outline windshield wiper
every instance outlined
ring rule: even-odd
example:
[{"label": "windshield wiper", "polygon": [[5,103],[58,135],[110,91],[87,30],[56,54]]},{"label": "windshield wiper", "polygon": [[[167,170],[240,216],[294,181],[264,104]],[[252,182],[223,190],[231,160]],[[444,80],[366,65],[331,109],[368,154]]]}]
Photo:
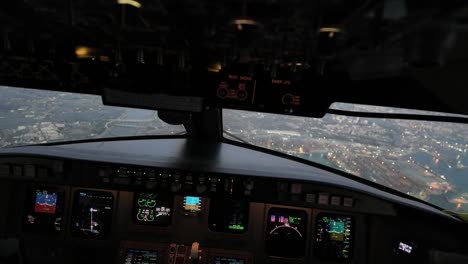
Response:
[{"label": "windshield wiper", "polygon": [[225,130],[223,130],[223,134],[224,133],[232,138],[236,139],[236,140],[245,144],[252,145],[253,145],[253,144],[237,136],[232,134],[233,133],[230,133]]}]

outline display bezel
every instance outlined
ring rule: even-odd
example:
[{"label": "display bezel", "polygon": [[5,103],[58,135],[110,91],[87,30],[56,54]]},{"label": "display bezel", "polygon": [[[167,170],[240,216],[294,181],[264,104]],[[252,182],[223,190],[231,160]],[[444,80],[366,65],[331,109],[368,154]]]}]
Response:
[{"label": "display bezel", "polygon": [[[276,257],[292,259],[301,259],[305,257],[307,253],[308,237],[308,229],[309,223],[308,221],[309,213],[305,210],[301,208],[292,208],[278,207],[274,206],[269,208],[266,215],[265,236],[266,242],[265,248],[266,252],[269,257]],[[272,211],[281,211],[281,214],[296,215],[300,215],[304,218],[303,221],[303,231],[301,234],[303,238],[302,247],[302,251],[297,255],[283,254],[279,254],[279,252],[270,252],[269,246],[269,242],[270,222]]]},{"label": "display bezel", "polygon": [[[208,217],[208,227],[210,231],[219,233],[238,234],[243,234],[247,232],[249,228],[250,214],[250,202],[246,200],[231,199],[227,199],[215,198],[210,201],[210,205]],[[230,229],[226,227],[213,226],[213,222],[220,219],[214,218],[213,220],[214,214],[222,212],[224,217],[225,211],[219,209],[221,208],[213,209],[217,206],[223,205],[232,208],[234,202],[242,203],[242,209],[244,212],[245,222],[244,229],[241,230],[237,229]]]},{"label": "display bezel", "polygon": [[[115,214],[116,198],[116,193],[115,191],[96,189],[83,189],[79,188],[73,190],[73,197],[69,225],[69,232],[72,237],[84,239],[93,239],[100,240],[108,238],[112,232],[114,222],[113,219]],[[75,222],[76,216],[77,218],[76,211],[78,210],[79,194],[81,192],[91,193],[95,194],[106,194],[111,196],[112,200],[111,204],[112,206],[109,218],[109,223],[108,232],[102,235],[94,236],[87,236],[82,234],[82,232],[78,232],[72,228]]]},{"label": "display bezel", "polygon": [[156,264],[158,264],[162,262],[161,259],[162,258],[161,253],[160,251],[156,249],[140,248],[132,248],[128,247],[130,248],[125,248],[125,254],[124,258],[125,262],[123,263],[126,263],[126,259],[128,258],[128,254],[130,250],[148,251],[155,253],[157,258]]},{"label": "display bezel", "polygon": [[[25,189],[24,209],[22,215],[22,229],[26,232],[47,235],[56,236],[62,234],[65,226],[66,212],[65,207],[67,200],[67,190],[64,186],[50,185],[28,185]],[[53,213],[36,212],[35,209],[37,198],[37,191],[39,190],[56,193],[57,195],[56,205],[55,212]],[[33,225],[27,223],[29,215],[37,216],[35,218],[48,218],[52,219],[55,218],[55,220],[45,224]],[[60,230],[55,229],[55,223],[60,215],[61,221]]]},{"label": "display bezel", "polygon": [[[315,257],[321,260],[324,260],[338,262],[350,262],[353,258],[354,245],[355,227],[355,218],[353,215],[341,214],[337,213],[319,212],[315,217],[314,241],[314,248],[313,252]],[[317,246],[320,244],[317,240],[319,224],[319,220],[325,216],[330,218],[331,217],[337,217],[344,218],[348,217],[351,218],[350,229],[350,247],[349,251],[348,258],[341,258],[325,256],[322,256],[318,254],[319,247]]]},{"label": "display bezel", "polygon": [[[192,216],[197,217],[195,216],[200,216],[205,213],[206,207],[206,202],[205,198],[201,196],[191,195],[182,195],[184,196],[179,196],[178,204],[178,208],[177,210],[181,215],[188,216]],[[186,210],[185,205],[185,201],[186,197],[196,197],[200,198],[200,210],[198,211],[194,211]]]}]

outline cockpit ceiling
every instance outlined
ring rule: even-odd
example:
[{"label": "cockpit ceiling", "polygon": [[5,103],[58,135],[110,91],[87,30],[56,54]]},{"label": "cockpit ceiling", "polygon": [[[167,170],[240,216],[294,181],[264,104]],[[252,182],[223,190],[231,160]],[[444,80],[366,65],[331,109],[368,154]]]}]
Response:
[{"label": "cockpit ceiling", "polygon": [[[243,72],[256,76],[259,70],[273,78],[284,76],[314,87],[313,94],[328,104],[337,101],[370,103],[468,114],[468,108],[461,99],[466,97],[466,89],[460,89],[467,80],[463,70],[467,67],[468,23],[468,10],[466,1],[345,0],[239,0],[223,1],[201,0],[170,1],[160,0],[71,0],[63,1],[37,0],[3,2],[0,11],[0,29],[2,41],[0,45],[0,84],[54,88],[101,94],[103,87],[124,86],[135,86],[135,80],[142,80],[157,67],[168,80],[157,80],[164,87],[174,86],[181,90],[169,93],[182,94],[201,83],[206,85],[205,72],[216,73]],[[395,102],[407,93],[409,88],[419,95],[420,99],[406,103]],[[383,80],[377,88],[367,80],[392,79],[392,86]],[[376,88],[379,95],[384,91],[385,99],[376,97]],[[77,64],[84,70],[76,71]],[[159,92],[167,93],[170,87]],[[122,82],[123,75],[128,82]]]}]

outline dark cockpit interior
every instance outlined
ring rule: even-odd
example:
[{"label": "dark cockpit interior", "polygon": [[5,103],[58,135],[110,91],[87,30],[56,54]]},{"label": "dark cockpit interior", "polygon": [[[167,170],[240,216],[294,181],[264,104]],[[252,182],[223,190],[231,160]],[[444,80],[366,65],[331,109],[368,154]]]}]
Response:
[{"label": "dark cockpit interior", "polygon": [[[19,0],[0,3],[0,263],[232,264],[343,263],[468,263],[468,162],[466,125],[468,121],[468,5],[467,1],[355,0]],[[343,103],[354,107],[337,107]]]}]

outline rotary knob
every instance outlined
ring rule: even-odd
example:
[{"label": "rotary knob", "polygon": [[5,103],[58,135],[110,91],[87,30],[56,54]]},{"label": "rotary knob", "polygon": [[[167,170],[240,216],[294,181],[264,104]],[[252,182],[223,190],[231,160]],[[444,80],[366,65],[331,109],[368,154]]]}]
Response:
[{"label": "rotary knob", "polygon": [[202,193],[203,193],[207,190],[207,186],[203,184],[197,184],[196,187],[196,191],[201,194]]}]

